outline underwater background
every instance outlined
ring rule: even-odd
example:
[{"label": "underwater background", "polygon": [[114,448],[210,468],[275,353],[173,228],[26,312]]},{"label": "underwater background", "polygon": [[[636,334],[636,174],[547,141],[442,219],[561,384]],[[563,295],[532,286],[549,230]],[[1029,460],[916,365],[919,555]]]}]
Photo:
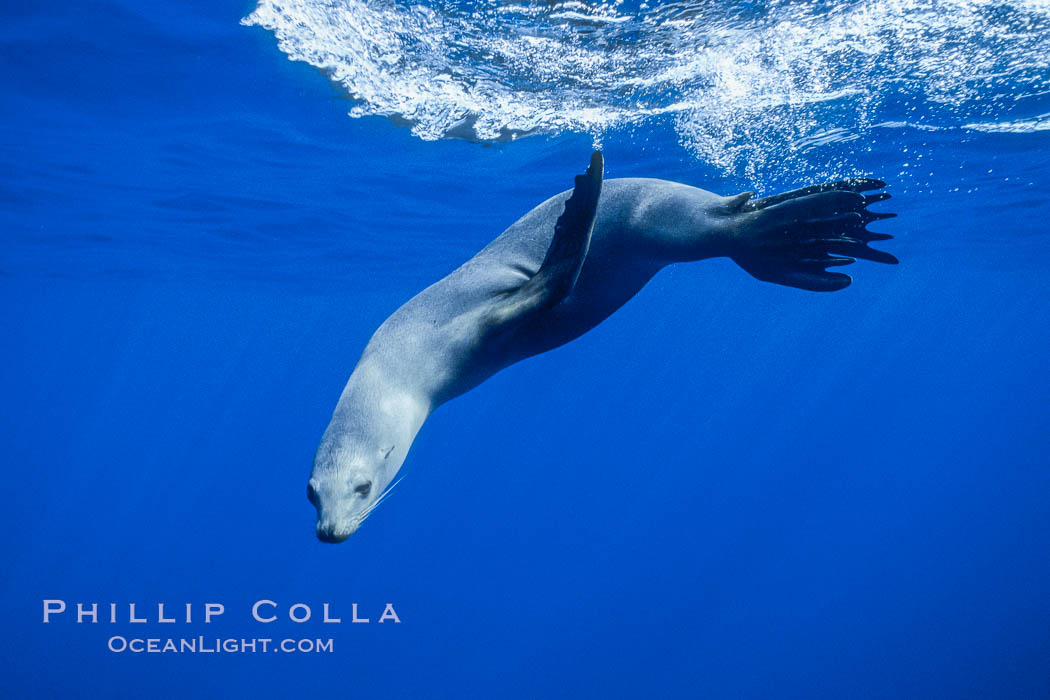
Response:
[{"label": "underwater background", "polygon": [[[1044,0],[574,3],[266,0],[262,2],[3,2],[0,26],[0,379],[4,388],[0,493],[0,697],[35,697],[792,698],[1036,698],[1050,689],[1050,303],[1050,5]],[[604,148],[607,177],[665,177],[728,195],[750,189],[762,195],[855,174],[886,179],[899,218],[879,223],[900,266],[854,265],[849,289],[822,295],[757,282],[725,258],[668,268],[607,322],[569,345],[514,366],[435,412],[414,443],[397,490],[344,545],[318,543],[305,490],[313,453],[347,377],[373,330],[405,300],[452,270],[541,200],[570,186],[595,144]],[[107,651],[110,636],[333,638],[332,654],[134,654]],[[42,625],[41,600],[177,606],[221,602],[227,613],[211,624],[76,624],[71,612]],[[261,626],[248,613],[257,599],[278,601],[281,621]],[[295,625],[284,616],[291,603],[310,604],[315,619]],[[395,605],[401,624],[376,622],[386,602]],[[343,625],[317,620],[326,601]],[[372,623],[349,624],[353,602]]]}]

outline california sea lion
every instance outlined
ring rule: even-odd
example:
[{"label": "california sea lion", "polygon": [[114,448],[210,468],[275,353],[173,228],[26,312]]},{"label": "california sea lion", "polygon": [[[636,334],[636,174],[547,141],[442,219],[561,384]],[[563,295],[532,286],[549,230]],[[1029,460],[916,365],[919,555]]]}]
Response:
[{"label": "california sea lion", "polygon": [[636,294],[663,266],[724,255],[758,279],[813,291],[835,291],[850,285],[851,277],[826,268],[854,263],[856,258],[896,264],[894,256],[868,247],[867,243],[892,237],[867,231],[867,223],[894,215],[867,211],[867,205],[889,198],[889,194],[861,194],[886,187],[883,181],[859,178],[813,186],[761,199],[748,192],[726,198],[691,186],[658,179],[616,179],[603,183],[603,158],[596,151],[585,174],[576,177],[574,191],[557,195],[533,209],[461,267],[409,300],[382,324],[369,341],[342,394],[316,454],[307,493],[318,512],[316,535],[325,542],[343,542],[376,506],[400,468],[420,427],[437,406],[463,393],[514,362],[560,346],[593,328]]}]

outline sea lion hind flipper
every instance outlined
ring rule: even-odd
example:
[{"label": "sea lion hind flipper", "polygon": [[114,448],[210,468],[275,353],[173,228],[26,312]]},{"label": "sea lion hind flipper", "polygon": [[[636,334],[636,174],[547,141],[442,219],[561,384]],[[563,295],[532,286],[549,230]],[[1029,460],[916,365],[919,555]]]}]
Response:
[{"label": "sea lion hind flipper", "polygon": [[768,259],[754,256],[734,257],[734,261],[755,278],[764,281],[811,291],[836,291],[847,287],[853,281],[849,275],[826,271],[824,265],[830,266],[849,264],[856,261],[851,258],[829,258],[826,262],[815,259],[806,262]]},{"label": "sea lion hind flipper", "polygon": [[870,222],[890,217],[894,214],[868,211],[866,206],[889,198],[889,194],[864,195],[860,192],[885,187],[881,180],[853,179],[806,188],[749,202],[745,207],[756,214],[740,241],[740,250],[730,257],[746,271],[761,280],[813,291],[835,291],[850,285],[852,278],[842,273],[828,272],[826,268],[850,264],[860,259],[891,264],[899,262],[894,255],[868,247],[870,242],[891,239],[889,235],[870,232],[866,227]]},{"label": "sea lion hind flipper", "polygon": [[[753,199],[744,206],[748,210],[757,210],[766,208],[789,200],[823,192],[834,191],[841,191],[858,192],[880,189],[887,185],[884,181],[876,179],[858,177],[806,187],[758,199]],[[881,197],[888,198],[889,194]]]}]

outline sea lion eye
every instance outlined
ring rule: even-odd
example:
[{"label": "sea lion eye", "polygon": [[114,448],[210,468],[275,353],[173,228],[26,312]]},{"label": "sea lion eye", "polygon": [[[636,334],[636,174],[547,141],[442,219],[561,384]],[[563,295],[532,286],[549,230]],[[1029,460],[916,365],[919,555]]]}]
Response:
[{"label": "sea lion eye", "polygon": [[317,504],[318,498],[317,492],[312,483],[308,483],[307,490],[307,497],[310,502],[315,505]]},{"label": "sea lion eye", "polygon": [[372,482],[368,481],[355,487],[354,491],[363,497],[367,497],[371,490]]}]

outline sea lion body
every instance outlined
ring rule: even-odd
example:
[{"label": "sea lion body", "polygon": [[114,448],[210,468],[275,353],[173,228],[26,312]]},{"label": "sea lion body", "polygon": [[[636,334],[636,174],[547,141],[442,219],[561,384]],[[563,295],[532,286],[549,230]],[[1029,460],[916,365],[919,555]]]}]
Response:
[{"label": "sea lion body", "polygon": [[536,274],[552,241],[556,222],[571,191],[553,196],[529,212],[459,268],[413,297],[380,326],[368,347],[398,357],[396,371],[438,405],[473,388],[499,370],[528,357],[556,348],[589,331],[639,292],[658,271],[675,260],[673,246],[675,228],[660,228],[662,239],[653,235],[652,217],[659,205],[683,214],[682,200],[693,199],[688,221],[708,234],[690,247],[680,244],[678,254],[702,257],[701,247],[714,253],[718,238],[727,236],[735,217],[718,211],[729,198],[673,182],[651,179],[618,179],[605,181],[597,210],[589,250],[574,287],[561,303],[516,330],[513,343],[474,344],[480,315]]},{"label": "sea lion body", "polygon": [[671,181],[635,178],[601,181],[601,157],[597,153],[586,175],[578,177],[575,190],[555,195],[526,214],[467,262],[405,303],[374,333],[349,380],[316,455],[308,495],[318,510],[317,533],[322,541],[339,542],[352,534],[378,503],[380,493],[391,484],[419,428],[437,406],[473,388],[493,374],[525,358],[556,348],[589,331],[629,300],[667,264],[729,255],[758,278],[819,290],[841,289],[850,277],[824,271],[824,267],[854,260],[826,255],[844,247],[855,255],[864,246],[864,257],[884,254],[865,247],[866,241],[887,238],[878,234],[853,238],[827,232],[801,254],[798,229],[824,231],[828,217],[837,222],[831,228],[856,234],[867,221],[886,216],[867,212],[863,207],[886,196],[864,197],[859,191],[885,185],[875,180],[844,181],[750,202],[751,193],[727,197]]}]

